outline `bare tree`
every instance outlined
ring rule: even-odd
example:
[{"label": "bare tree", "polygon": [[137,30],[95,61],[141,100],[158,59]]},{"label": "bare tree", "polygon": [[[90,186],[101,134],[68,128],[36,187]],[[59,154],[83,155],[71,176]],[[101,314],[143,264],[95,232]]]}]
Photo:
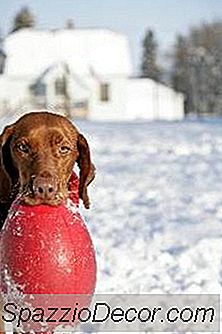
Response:
[{"label": "bare tree", "polygon": [[195,28],[191,28],[189,33],[186,37],[178,36],[173,51],[173,64],[171,76],[171,81],[174,88],[184,93],[186,97],[186,111],[190,112],[194,112],[198,114],[207,114],[211,113],[218,114],[222,114],[222,30],[222,22],[216,22],[209,24],[203,24]]}]

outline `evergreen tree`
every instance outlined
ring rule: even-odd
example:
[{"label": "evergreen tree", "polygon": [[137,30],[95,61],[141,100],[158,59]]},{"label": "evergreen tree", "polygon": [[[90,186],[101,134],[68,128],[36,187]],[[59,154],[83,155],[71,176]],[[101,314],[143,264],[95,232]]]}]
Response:
[{"label": "evergreen tree", "polygon": [[153,79],[157,81],[160,81],[161,77],[161,72],[160,68],[157,64],[157,55],[158,45],[154,35],[154,32],[152,30],[148,30],[143,41],[143,51],[141,69],[141,76],[143,77],[147,77]]},{"label": "evergreen tree", "polygon": [[33,14],[31,12],[28,7],[23,7],[16,15],[14,18],[13,23],[13,27],[11,32],[14,32],[24,28],[34,27],[35,25],[35,18]]}]

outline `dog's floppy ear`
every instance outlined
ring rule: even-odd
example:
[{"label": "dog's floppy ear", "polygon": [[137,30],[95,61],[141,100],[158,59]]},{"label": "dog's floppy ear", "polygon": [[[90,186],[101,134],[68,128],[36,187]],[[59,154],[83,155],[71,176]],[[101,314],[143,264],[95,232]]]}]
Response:
[{"label": "dog's floppy ear", "polygon": [[0,164],[1,174],[5,173],[5,178],[2,179],[8,178],[10,180],[11,184],[12,185],[17,182],[18,176],[18,172],[16,168],[13,164],[10,147],[10,143],[14,132],[14,125],[9,125],[11,126],[6,126],[2,133],[0,137]]},{"label": "dog's floppy ear", "polygon": [[77,163],[80,169],[79,193],[80,198],[83,200],[84,206],[88,209],[90,205],[90,204],[87,192],[87,186],[92,182],[95,177],[95,166],[92,164],[90,156],[90,151],[89,146],[86,139],[85,138],[82,134],[79,134],[78,137],[77,145],[79,153],[79,156],[77,160]]}]

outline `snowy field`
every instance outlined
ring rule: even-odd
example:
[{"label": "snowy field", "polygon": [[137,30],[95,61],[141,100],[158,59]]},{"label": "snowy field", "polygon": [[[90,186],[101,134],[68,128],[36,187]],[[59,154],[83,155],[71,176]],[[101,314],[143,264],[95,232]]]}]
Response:
[{"label": "snowy field", "polygon": [[220,293],[220,276],[222,243],[222,121],[186,121],[178,123],[118,124],[78,122],[79,127],[89,140],[94,161],[97,168],[97,178],[90,191],[92,204],[91,211],[82,210],[88,222],[97,252],[98,268],[97,292],[130,293]]},{"label": "snowy field", "polygon": [[[97,168],[96,181],[89,187],[92,205],[90,212],[81,207],[81,211],[85,217],[92,236],[97,253],[98,273],[96,293],[220,293],[222,277],[220,279],[222,244],[222,121],[189,121],[170,123],[165,122],[116,124],[108,123],[76,122],[78,127],[86,136],[90,144],[93,160]],[[6,121],[1,121],[2,128]]]}]

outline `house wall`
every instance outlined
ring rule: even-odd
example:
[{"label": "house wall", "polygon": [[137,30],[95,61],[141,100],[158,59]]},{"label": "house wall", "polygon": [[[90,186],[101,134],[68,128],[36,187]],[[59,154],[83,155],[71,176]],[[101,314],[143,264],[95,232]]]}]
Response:
[{"label": "house wall", "polygon": [[[95,120],[115,120],[113,121],[127,120],[128,118],[126,104],[127,106],[127,77],[123,76],[104,76],[97,80],[92,80],[90,86],[91,86],[91,90],[90,105],[89,103],[90,109],[89,118]],[[102,83],[108,83],[109,85],[110,98],[108,102],[101,101],[100,96],[100,89]]]},{"label": "house wall", "polygon": [[29,88],[30,80],[31,79],[27,78],[8,77],[4,75],[0,76],[0,115],[4,115],[6,113],[11,112],[11,113],[20,108],[30,107],[30,101]]},{"label": "house wall", "polygon": [[156,87],[155,83],[151,80],[135,79],[130,79],[127,84],[127,113],[131,119],[144,119],[151,120],[156,118],[158,113],[158,104],[156,98],[157,97],[156,92]]},{"label": "house wall", "polygon": [[164,85],[149,79],[135,78],[137,79],[129,79],[127,87],[127,113],[131,119],[164,120],[179,120],[183,119],[184,115],[184,99],[182,94],[176,92],[172,89]]},{"label": "house wall", "polygon": [[88,99],[90,95],[89,88],[86,83],[86,81],[87,77],[83,76],[79,76],[72,72],[67,72],[66,68],[65,68],[63,63],[59,63],[58,65],[53,67],[42,79],[42,83],[43,82],[46,84],[47,90],[47,101],[52,104],[56,103],[57,98],[55,90],[55,82],[57,78],[61,79],[65,77],[67,81],[67,87],[68,93],[70,97],[73,102]]},{"label": "house wall", "polygon": [[157,119],[166,120],[179,120],[183,119],[184,115],[184,99],[183,94],[175,92],[174,90],[166,86],[159,84],[155,84],[157,85],[158,97],[158,115]]},{"label": "house wall", "polygon": [[[90,100],[90,109],[89,118],[95,120],[110,120],[110,121],[143,119],[146,120],[181,120],[184,116],[184,99],[182,94],[176,92],[172,89],[162,84],[157,83],[150,79],[134,78],[130,78],[119,76],[105,76],[98,81],[94,80],[91,84],[91,90],[92,92]],[[100,101],[100,86],[102,82],[105,83],[109,83],[110,89],[110,100],[107,102]]]}]

